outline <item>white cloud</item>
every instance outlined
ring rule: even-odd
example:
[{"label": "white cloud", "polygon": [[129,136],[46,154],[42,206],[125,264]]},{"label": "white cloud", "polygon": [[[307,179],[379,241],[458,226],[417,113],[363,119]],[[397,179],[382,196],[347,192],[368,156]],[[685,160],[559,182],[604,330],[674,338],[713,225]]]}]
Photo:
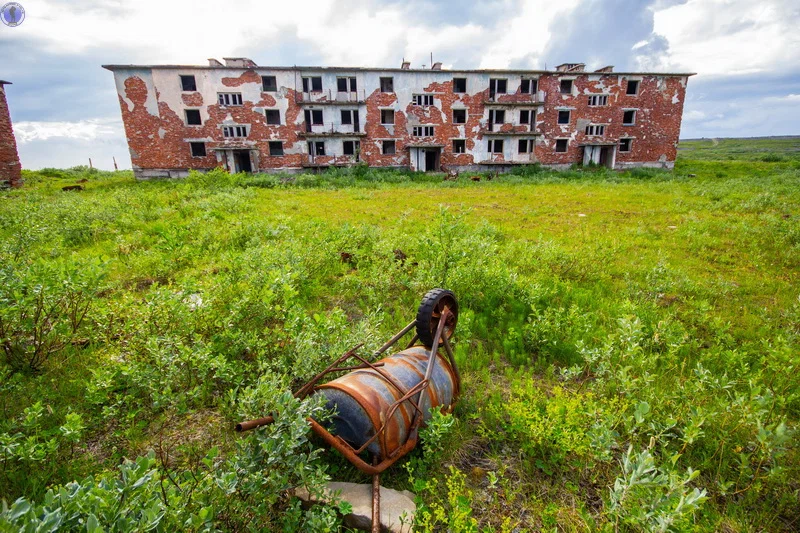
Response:
[{"label": "white cloud", "polygon": [[13,127],[18,144],[23,144],[31,142],[57,138],[81,140],[90,140],[122,134],[119,120],[113,119],[97,119],[75,122],[44,122],[26,121],[15,123]]}]

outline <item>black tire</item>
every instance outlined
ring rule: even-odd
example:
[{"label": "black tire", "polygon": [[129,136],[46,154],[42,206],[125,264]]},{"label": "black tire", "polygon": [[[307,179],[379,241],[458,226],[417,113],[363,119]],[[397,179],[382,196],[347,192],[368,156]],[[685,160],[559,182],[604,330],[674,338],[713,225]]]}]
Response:
[{"label": "black tire", "polygon": [[[416,321],[416,330],[420,341],[428,348],[432,347],[435,334],[438,326],[442,311],[446,308],[450,310],[452,314],[448,319],[442,334],[449,340],[453,334],[457,323],[458,309],[458,304],[453,292],[445,289],[437,288],[429,291],[423,298],[418,310]],[[440,338],[439,345],[443,344],[443,340]]]}]

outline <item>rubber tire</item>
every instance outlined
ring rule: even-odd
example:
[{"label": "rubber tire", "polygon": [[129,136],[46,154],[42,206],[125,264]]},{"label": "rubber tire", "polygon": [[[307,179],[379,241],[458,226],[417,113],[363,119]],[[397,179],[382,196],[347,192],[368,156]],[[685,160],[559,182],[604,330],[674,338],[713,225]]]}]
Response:
[{"label": "rubber tire", "polygon": [[[416,331],[420,341],[428,348],[432,347],[438,321],[433,325],[434,318],[433,314],[440,302],[444,299],[452,299],[450,309],[454,316],[452,320],[452,325],[446,327],[443,333],[449,339],[454,332],[458,316],[458,304],[453,292],[446,289],[437,288],[429,291],[423,298],[418,310],[416,321]],[[444,342],[440,338],[440,345]]]}]

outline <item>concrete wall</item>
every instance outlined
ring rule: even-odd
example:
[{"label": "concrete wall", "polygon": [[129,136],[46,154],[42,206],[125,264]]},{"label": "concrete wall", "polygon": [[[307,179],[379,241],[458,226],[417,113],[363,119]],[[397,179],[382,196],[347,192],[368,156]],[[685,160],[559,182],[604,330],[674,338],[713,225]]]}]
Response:
[{"label": "concrete wall", "polygon": [[[640,165],[669,167],[675,158],[687,79],[687,75],[635,75],[640,84],[638,95],[625,95],[629,75],[519,71],[366,70],[314,69],[159,67],[111,67],[114,74],[133,164],[138,176],[181,175],[187,169],[208,169],[218,166],[232,168],[232,149],[249,150],[251,165],[261,171],[353,164],[355,158],[343,153],[343,141],[359,141],[361,160],[374,167],[411,167],[411,147],[442,145],[439,161],[446,168],[499,168],[535,162],[559,167],[583,161],[583,143],[615,144],[623,137],[632,139],[630,152],[615,152],[617,168]],[[250,131],[246,139],[224,139],[223,126],[244,125]],[[305,110],[322,110],[323,124],[306,133]],[[225,106],[217,103],[219,92],[241,93],[243,106]],[[322,77],[322,92],[303,92],[302,77]],[[358,110],[360,131],[342,123],[341,110]],[[490,78],[507,79],[507,93],[490,98]],[[336,90],[338,77],[356,78],[356,91],[340,93]],[[489,111],[505,110],[505,124],[495,124],[492,132],[488,131]],[[186,109],[199,109],[203,125],[188,126],[185,119]],[[307,141],[325,142],[325,156],[310,157]],[[520,93],[521,79],[536,79],[539,90],[533,94]],[[180,75],[194,75],[197,91],[182,92]],[[277,92],[263,92],[261,77],[267,75],[276,76]],[[587,97],[592,94],[608,95],[607,106],[590,108]],[[413,105],[413,94],[430,94],[435,97],[432,106]],[[189,146],[191,142],[205,142],[207,156],[193,158]],[[412,135],[414,126],[434,126],[434,136],[418,137]],[[268,108],[280,112],[281,125],[267,125],[265,112]],[[588,124],[605,124],[603,136],[586,136],[585,129]],[[636,109],[636,125],[622,125],[623,109]],[[518,153],[519,139],[531,139],[536,145],[531,153]],[[453,93],[453,77],[467,78],[466,93]],[[523,109],[536,114],[534,129],[519,120]],[[284,155],[270,156],[269,141],[282,141]],[[393,77],[394,92],[380,92],[381,77]],[[571,110],[570,124],[557,125],[558,109]],[[382,109],[394,110],[394,125],[381,124]],[[572,94],[560,94],[561,78],[573,79]],[[489,153],[489,139],[503,140],[502,153]],[[383,140],[395,140],[396,154],[382,154]],[[466,110],[466,124],[453,123],[454,109]],[[453,153],[453,139],[465,139],[466,153]],[[569,139],[567,153],[555,152],[557,138]]]},{"label": "concrete wall", "polygon": [[21,166],[18,155],[16,143],[5,93],[5,84],[0,81],[0,185],[3,185],[15,187],[21,185]]}]

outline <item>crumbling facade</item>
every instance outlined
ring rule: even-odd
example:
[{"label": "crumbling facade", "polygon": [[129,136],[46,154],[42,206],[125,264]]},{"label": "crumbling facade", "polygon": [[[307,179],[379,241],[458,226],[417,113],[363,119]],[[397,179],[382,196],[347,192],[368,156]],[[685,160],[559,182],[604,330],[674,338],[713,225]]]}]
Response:
[{"label": "crumbling facade", "polygon": [[15,187],[21,185],[21,166],[18,155],[16,143],[9,111],[5,93],[5,86],[11,83],[0,79],[0,187]]},{"label": "crumbling facade", "polygon": [[614,73],[612,66],[587,73],[583,64],[564,64],[551,71],[501,70],[443,70],[438,62],[429,69],[411,69],[407,62],[399,69],[320,67],[260,67],[247,58],[226,58],[224,64],[210,58],[208,66],[159,66],[105,65],[114,75],[135,174],[140,178],[185,176],[189,169],[203,170],[221,166],[232,172],[291,171],[351,165],[362,161],[370,166],[406,168],[418,171],[503,169],[533,163],[556,167],[593,163],[615,168],[646,166],[671,168],[675,161],[687,81],[692,74],[658,73]]}]

